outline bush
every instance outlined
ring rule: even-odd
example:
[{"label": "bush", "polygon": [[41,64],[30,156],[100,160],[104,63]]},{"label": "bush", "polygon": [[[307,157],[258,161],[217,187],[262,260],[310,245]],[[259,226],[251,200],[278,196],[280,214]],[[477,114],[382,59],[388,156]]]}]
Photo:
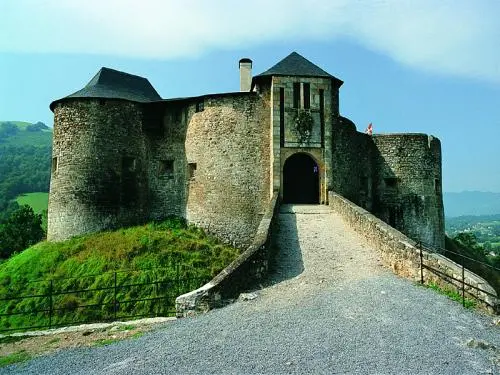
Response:
[{"label": "bush", "polygon": [[30,206],[24,205],[12,213],[5,223],[0,226],[0,259],[5,259],[9,257],[14,253],[19,252],[39,242],[45,237],[45,233],[42,227],[42,216],[39,214],[35,214]]}]

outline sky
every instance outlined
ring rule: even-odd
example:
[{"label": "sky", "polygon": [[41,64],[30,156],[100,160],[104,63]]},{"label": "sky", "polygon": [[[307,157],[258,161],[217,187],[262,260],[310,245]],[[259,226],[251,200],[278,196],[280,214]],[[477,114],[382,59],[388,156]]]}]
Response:
[{"label": "sky", "polygon": [[448,193],[469,190],[500,192],[500,21],[500,0],[301,0],[255,0],[248,2],[229,0],[0,0],[0,12],[3,16],[0,25],[0,120],[41,121],[52,127],[53,115],[49,109],[50,102],[79,90],[104,66],[147,77],[163,98],[180,97],[239,90],[238,59],[245,57],[253,59],[253,74],[262,73],[294,50],[344,82],[340,90],[340,113],[354,121],[359,131],[364,131],[369,122],[373,123],[374,133],[427,133],[441,139],[443,156],[443,190]]}]

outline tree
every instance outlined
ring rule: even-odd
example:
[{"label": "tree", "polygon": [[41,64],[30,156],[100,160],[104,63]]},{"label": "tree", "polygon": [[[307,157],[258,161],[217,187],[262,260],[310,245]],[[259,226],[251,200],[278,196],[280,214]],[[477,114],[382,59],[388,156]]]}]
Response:
[{"label": "tree", "polygon": [[6,259],[14,253],[21,251],[40,241],[45,237],[45,233],[42,227],[42,216],[39,214],[35,214],[32,208],[28,205],[24,205],[12,213],[5,223],[0,226],[0,258]]}]

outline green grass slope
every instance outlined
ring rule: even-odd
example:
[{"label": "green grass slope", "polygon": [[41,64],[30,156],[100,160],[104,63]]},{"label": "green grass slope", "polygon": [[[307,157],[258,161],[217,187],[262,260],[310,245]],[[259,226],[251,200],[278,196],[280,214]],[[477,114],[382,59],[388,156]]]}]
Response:
[{"label": "green grass slope", "polygon": [[33,193],[22,194],[15,199],[19,205],[28,205],[32,208],[35,213],[40,214],[43,210],[47,210],[48,206],[48,193],[44,192],[37,192]]},{"label": "green grass slope", "polygon": [[[26,146],[43,147],[50,146],[52,142],[52,129],[43,124],[36,126],[33,124],[27,122],[13,121],[0,121],[0,144],[7,146],[13,146],[17,147],[22,146]],[[11,126],[8,131],[9,124],[15,127]],[[17,128],[17,131],[13,128]]]},{"label": "green grass slope", "polygon": [[52,129],[41,123],[32,124],[24,122],[12,121],[0,121],[0,220],[6,219],[15,208],[11,202],[20,194],[36,192],[49,192],[52,137]]},{"label": "green grass slope", "polygon": [[[49,321],[48,310],[53,310],[52,325],[64,325],[78,322],[99,321],[143,315],[165,315],[174,310],[174,300],[177,295],[193,290],[212,278],[238,256],[238,250],[219,243],[215,238],[208,236],[201,230],[185,224],[183,220],[174,218],[162,222],[74,238],[65,242],[55,243],[42,242],[12,257],[0,265],[0,299],[22,296],[40,296],[49,294],[51,287],[54,294],[51,301],[50,297],[34,297],[21,300],[0,300],[0,314],[24,313],[36,310],[46,310],[37,314],[5,316],[0,319],[0,330],[47,325]],[[154,300],[160,296],[167,295],[166,299]],[[115,291],[119,306],[115,305]],[[150,284],[155,281],[163,281],[162,283]],[[68,293],[71,291],[82,291],[77,293]],[[134,303],[129,300],[142,300]]]}]

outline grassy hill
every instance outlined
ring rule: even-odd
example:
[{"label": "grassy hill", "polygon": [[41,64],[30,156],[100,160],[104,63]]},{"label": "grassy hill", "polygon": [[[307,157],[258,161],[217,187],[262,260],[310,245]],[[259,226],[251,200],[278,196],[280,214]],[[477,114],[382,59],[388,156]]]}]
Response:
[{"label": "grassy hill", "polygon": [[48,193],[44,192],[35,192],[33,193],[28,193],[19,195],[16,199],[17,203],[21,206],[22,205],[28,205],[32,208],[34,212],[39,214],[46,210],[48,206]]},{"label": "grassy hill", "polygon": [[[0,144],[14,146],[28,146],[43,147],[50,146],[52,141],[52,129],[41,123],[31,124],[31,123],[16,121],[0,121]],[[18,129],[16,130],[5,131],[5,130],[9,124],[13,125]],[[2,128],[4,133],[2,137]],[[8,136],[4,135],[8,132]],[[9,127],[11,129],[15,129],[10,127]]]},{"label": "grassy hill", "polygon": [[[64,325],[76,322],[106,320],[133,316],[155,314],[165,315],[174,310],[173,302],[176,296],[199,287],[214,276],[239,255],[238,250],[222,244],[214,238],[206,235],[202,230],[186,225],[182,219],[174,218],[160,223],[155,223],[114,231],[105,232],[74,238],[65,242],[55,243],[42,242],[8,259],[0,265],[0,314],[13,314],[38,310],[46,311],[29,315],[14,315],[0,319],[0,330],[46,325],[49,321],[49,310],[54,311],[51,321],[52,325]],[[6,298],[31,295],[35,297],[18,300],[1,301]],[[120,301],[116,312],[113,302]],[[52,298],[44,297],[52,290]],[[166,295],[166,299],[157,297]],[[140,300],[134,303],[129,300]]]},{"label": "grassy hill", "polygon": [[0,121],[0,220],[6,218],[6,211],[13,209],[11,201],[21,194],[36,192],[48,192],[50,176],[52,129],[39,122],[34,124],[16,121]]}]

